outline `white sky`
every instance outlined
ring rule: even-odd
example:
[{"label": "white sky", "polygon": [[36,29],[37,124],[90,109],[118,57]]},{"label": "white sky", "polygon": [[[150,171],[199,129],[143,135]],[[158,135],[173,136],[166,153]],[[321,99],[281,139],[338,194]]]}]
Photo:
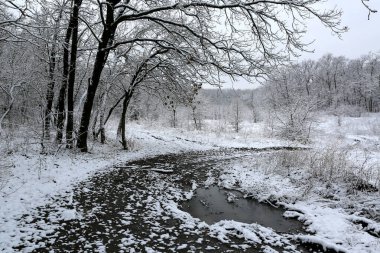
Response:
[{"label": "white sky", "polygon": [[[322,5],[326,8],[337,6],[336,7],[343,10],[342,25],[349,28],[348,32],[342,35],[341,40],[336,36],[332,35],[331,31],[321,25],[318,21],[314,20],[308,23],[308,32],[305,37],[305,42],[309,42],[314,40],[314,42],[309,48],[310,50],[314,50],[314,53],[303,53],[298,60],[312,59],[316,60],[328,53],[331,53],[336,56],[345,56],[349,58],[357,58],[370,52],[380,52],[380,0],[371,0],[367,3],[374,9],[378,10],[378,13],[372,14],[371,13],[370,20],[368,20],[368,10],[362,5],[361,0],[329,0]],[[226,88],[245,89],[256,87],[253,85],[248,83],[243,80],[238,81],[233,83],[229,81],[222,87]]]},{"label": "white sky", "polygon": [[325,5],[333,7],[336,6],[343,10],[342,25],[348,26],[349,31],[342,35],[342,39],[332,35],[326,28],[316,21],[310,22],[308,34],[305,38],[308,41],[315,40],[314,44],[309,48],[315,49],[315,53],[304,53],[301,57],[301,59],[317,59],[328,53],[338,56],[345,56],[349,58],[356,58],[361,56],[370,52],[380,52],[380,1],[378,0],[370,0],[368,3],[372,8],[378,10],[379,12],[371,15],[368,21],[368,11],[362,4],[360,0],[329,0]]}]

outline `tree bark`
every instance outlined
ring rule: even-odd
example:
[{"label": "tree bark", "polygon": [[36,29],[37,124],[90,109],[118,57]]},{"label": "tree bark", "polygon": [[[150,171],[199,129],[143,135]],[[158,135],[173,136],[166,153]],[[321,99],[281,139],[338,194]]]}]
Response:
[{"label": "tree bark", "polygon": [[92,125],[92,130],[93,140],[95,141],[97,139],[96,128],[97,121],[99,113],[99,110],[96,110],[94,118]]},{"label": "tree bark", "polygon": [[106,122],[104,118],[105,114],[106,106],[108,95],[109,90],[110,86],[110,82],[107,82],[104,93],[101,100],[101,103],[99,111],[99,129],[101,144],[105,144],[106,139],[105,128],[105,122]]},{"label": "tree bark", "polygon": [[104,121],[104,126],[107,123],[114,110],[125,97],[127,93],[125,93],[122,97],[118,99],[116,103],[112,106],[108,112],[106,119]]},{"label": "tree bark", "polygon": [[74,100],[74,88],[75,84],[76,64],[77,57],[78,39],[78,24],[79,10],[82,0],[75,0],[74,2],[72,20],[73,20],[72,25],[72,36],[71,49],[70,60],[69,73],[67,91],[67,112],[68,110],[67,119],[66,134],[67,148],[73,148],[73,128],[74,122],[73,123]]},{"label": "tree bark", "polygon": [[71,15],[69,22],[68,29],[67,27],[65,38],[63,45],[63,67],[62,82],[61,87],[59,93],[58,107],[57,128],[57,133],[56,140],[58,143],[62,143],[63,137],[63,133],[65,117],[65,102],[66,92],[68,84],[69,68],[69,44],[72,33],[73,23],[73,15]]},{"label": "tree bark", "polygon": [[51,123],[50,125],[51,120],[52,108],[54,96],[54,89],[55,83],[54,74],[56,63],[56,50],[55,45],[52,45],[52,50],[50,54],[49,71],[49,79],[50,79],[47,87],[46,100],[46,106],[44,116],[44,128],[43,139],[48,140],[50,140],[50,133]]},{"label": "tree bark", "polygon": [[88,133],[92,110],[97,88],[98,87],[103,68],[108,57],[108,52],[107,47],[112,43],[112,39],[116,28],[116,24],[114,24],[114,7],[117,1],[107,1],[107,10],[106,23],[99,43],[92,74],[87,90],[87,95],[82,112],[79,131],[78,132],[77,142],[77,146],[83,153],[88,151],[87,143]]},{"label": "tree bark", "polygon": [[[82,112],[81,120],[78,135],[77,147],[83,152],[88,152],[87,143],[88,131],[91,115],[93,104],[96,92],[100,79],[101,73],[104,67],[104,64],[107,58],[107,53],[102,49],[106,48],[103,41],[99,46],[92,75],[89,85],[87,89],[87,95]],[[103,37],[108,41],[109,37],[106,33]]]},{"label": "tree bark", "polygon": [[53,102],[54,98],[54,88],[56,83],[54,75],[55,73],[57,58],[56,60],[57,52],[57,47],[59,31],[60,21],[61,23],[63,9],[61,9],[58,19],[56,20],[53,38],[49,60],[49,70],[48,68],[49,74],[49,82],[47,87],[46,100],[46,105],[44,115],[43,139],[48,140],[50,140],[51,118]]},{"label": "tree bark", "polygon": [[120,120],[119,129],[121,136],[121,143],[123,147],[124,150],[128,150],[126,135],[126,117],[127,109],[131,99],[133,93],[129,92],[128,91],[125,95],[124,99],[123,104],[122,114]]},{"label": "tree bark", "polygon": [[2,135],[3,131],[2,124],[5,118],[11,110],[15,101],[14,92],[17,87],[19,87],[25,83],[20,83],[18,84],[12,85],[11,89],[10,87],[9,95],[8,95],[10,98],[9,104],[2,116],[0,118],[0,136]]}]

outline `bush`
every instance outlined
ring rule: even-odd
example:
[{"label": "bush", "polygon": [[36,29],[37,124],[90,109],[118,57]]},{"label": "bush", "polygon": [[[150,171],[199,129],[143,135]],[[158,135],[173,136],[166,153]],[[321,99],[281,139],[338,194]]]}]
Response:
[{"label": "bush", "polygon": [[314,106],[311,102],[304,99],[300,99],[287,104],[275,107],[269,111],[267,123],[271,130],[274,135],[293,141],[307,142],[310,137],[310,133],[312,129],[312,126],[315,121],[313,110]]},{"label": "bush", "polygon": [[339,149],[334,146],[329,146],[317,151],[315,151],[309,154],[309,167],[312,178],[313,177],[319,178],[321,181],[325,181],[329,184],[336,181],[340,178],[345,178],[348,172],[348,168],[349,164],[347,156],[347,151]]},{"label": "bush", "polygon": [[292,151],[287,150],[276,152],[271,154],[264,163],[273,169],[266,169],[267,172],[279,174],[283,176],[287,176],[292,180],[300,181],[304,182],[307,177],[308,184],[311,188],[306,190],[309,191],[314,187],[315,183],[322,183],[328,188],[340,184],[345,184],[349,192],[353,193],[357,191],[364,191],[371,192],[378,191],[380,184],[380,167],[375,164],[371,164],[366,154],[360,157],[361,163],[353,163],[349,158],[349,150],[339,148],[337,145],[332,145],[316,150]]}]

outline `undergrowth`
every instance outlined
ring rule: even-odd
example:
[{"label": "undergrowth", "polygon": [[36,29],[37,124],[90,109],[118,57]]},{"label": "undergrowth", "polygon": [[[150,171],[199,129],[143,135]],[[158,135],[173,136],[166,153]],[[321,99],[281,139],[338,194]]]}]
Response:
[{"label": "undergrowth", "polygon": [[323,148],[303,151],[288,151],[286,150],[275,153],[270,159],[267,171],[283,175],[295,180],[295,179],[308,186],[309,190],[318,182],[328,188],[343,184],[346,185],[348,193],[354,193],[358,191],[367,191],[374,192],[379,190],[380,186],[380,167],[370,159],[370,158],[365,152],[361,158],[355,157],[355,160],[351,158],[351,150],[338,148],[336,145],[330,145]]}]

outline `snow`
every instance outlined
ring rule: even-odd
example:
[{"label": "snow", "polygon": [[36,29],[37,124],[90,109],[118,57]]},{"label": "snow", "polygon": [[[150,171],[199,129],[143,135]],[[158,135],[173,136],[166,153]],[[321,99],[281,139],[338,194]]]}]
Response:
[{"label": "snow", "polygon": [[[58,194],[67,191],[72,185],[85,179],[94,174],[96,171],[108,169],[130,160],[156,155],[168,153],[175,153],[192,150],[203,150],[213,148],[208,145],[202,145],[179,140],[175,142],[169,142],[170,138],[162,137],[163,141],[158,141],[152,137],[150,133],[141,126],[135,125],[134,134],[131,138],[138,140],[142,148],[131,152],[122,151],[118,146],[110,144],[106,145],[94,144],[90,152],[86,154],[73,152],[62,150],[58,153],[51,155],[39,154],[38,151],[25,153],[17,153],[2,159],[2,163],[10,164],[11,169],[9,173],[5,175],[1,175],[0,202],[0,242],[0,249],[4,251],[12,252],[11,245],[16,245],[20,240],[20,229],[17,225],[17,220],[22,214],[27,213],[39,206],[44,205],[49,199]],[[61,218],[69,220],[81,217],[73,210],[62,210]]]},{"label": "snow", "polygon": [[181,244],[183,245],[179,245],[177,248],[177,250],[187,249],[185,248],[187,248],[187,244]]},{"label": "snow", "polygon": [[64,209],[60,210],[61,212],[61,219],[62,219],[66,221],[77,219],[80,219],[81,217],[81,215],[74,209]]},{"label": "snow", "polygon": [[295,209],[302,211],[306,215],[302,215],[298,218],[308,224],[307,230],[315,234],[311,236],[298,236],[297,238],[303,241],[310,242],[316,242],[320,244],[325,248],[336,249],[334,250],[345,252],[377,252],[380,250],[379,239],[358,228],[358,226],[349,220],[350,215],[340,208],[331,208],[325,205],[317,206],[314,204],[306,204],[301,202],[294,205]]},{"label": "snow", "polygon": [[311,243],[315,243],[321,245],[324,251],[329,250],[327,249],[334,250],[337,252],[347,253],[351,251],[347,251],[344,247],[337,246],[339,245],[332,243],[330,243],[324,239],[316,236],[304,235],[298,235],[300,236],[296,236],[296,238],[303,242]]},{"label": "snow", "polygon": [[[276,163],[271,158],[279,159],[268,154],[263,154],[241,160],[226,168],[219,179],[219,185],[231,189],[239,189],[248,196],[252,196],[261,201],[271,201],[286,207],[289,211],[285,212],[284,217],[295,217],[302,221],[306,226],[307,231],[315,234],[311,235],[298,235],[294,238],[302,241],[318,243],[325,248],[333,249],[343,252],[380,252],[380,238],[367,233],[370,231],[378,235],[380,222],[350,213],[354,212],[358,214],[362,210],[374,210],[375,217],[379,218],[380,202],[379,192],[365,192],[355,191],[354,194],[350,193],[352,185],[345,183],[343,179],[334,181],[332,185],[314,178],[310,178],[307,169],[292,167],[278,171]],[[379,122],[376,114],[376,118],[344,118],[342,126],[337,126],[335,117],[323,116],[312,145],[317,149],[324,150],[332,141],[338,150],[347,149],[348,156],[347,173],[352,173],[360,176],[365,174],[357,174],[357,166],[364,163],[360,156],[362,151],[370,153],[370,158],[366,162],[372,166],[360,167],[362,171],[366,171],[367,175],[370,170],[376,170],[380,160],[379,137],[370,131],[363,131],[370,127],[373,121]],[[367,225],[363,228],[358,222],[363,222]],[[368,182],[374,182],[374,179],[368,178]]]},{"label": "snow", "polygon": [[151,169],[151,171],[162,173],[173,173],[174,171],[170,169]]},{"label": "snow", "polygon": [[[340,127],[336,117],[321,115],[311,142],[307,146],[267,137],[262,124],[245,124],[240,134],[206,131],[187,131],[180,129],[153,128],[137,124],[130,124],[130,138],[136,141],[136,149],[128,152],[121,150],[112,138],[107,145],[93,144],[90,153],[84,154],[63,150],[50,154],[40,154],[37,150],[21,151],[1,157],[0,184],[0,252],[14,252],[13,246],[17,245],[25,234],[19,221],[21,216],[27,214],[26,222],[37,207],[42,206],[57,195],[67,196],[68,205],[73,202],[71,189],[74,184],[82,181],[100,171],[119,166],[127,161],[163,154],[222,148],[253,148],[282,147],[287,146],[312,148],[320,153],[332,146],[339,150],[344,150],[350,163],[349,172],[362,177],[372,184],[379,186],[379,172],[380,156],[379,113],[359,118],[342,117]],[[292,250],[290,239],[321,244],[325,248],[343,252],[372,253],[380,252],[380,239],[372,234],[380,235],[380,197],[379,192],[350,191],[353,186],[343,180],[336,180],[330,185],[316,178],[312,177],[308,168],[291,164],[279,170],[278,162],[289,162],[273,156],[273,152],[267,150],[243,157],[219,168],[221,172],[219,179],[208,173],[205,185],[206,187],[216,183],[221,187],[238,190],[250,197],[286,208],[285,217],[296,218],[304,223],[306,230],[313,235],[296,234],[291,237],[278,234],[271,229],[255,224],[247,224],[226,220],[210,225],[179,209],[178,201],[192,197],[198,185],[193,181],[191,191],[179,193],[162,199],[147,199],[151,204],[152,211],[151,216],[161,215],[165,212],[182,221],[181,226],[194,231],[207,228],[212,236],[227,244],[232,237],[243,238],[247,244],[264,244],[263,252],[276,252],[271,246],[285,246]],[[73,207],[63,208],[50,219],[65,220],[81,219],[83,215]],[[126,230],[120,249],[129,249],[138,240]],[[54,227],[47,227],[36,235],[41,237],[54,231]],[[125,212],[123,222],[127,225],[130,221],[129,214]],[[156,172],[171,173],[173,169],[155,169]],[[177,250],[188,249],[188,244],[177,245]],[[99,242],[99,252],[105,251],[104,245]],[[146,252],[156,252],[153,248],[145,247]],[[248,245],[242,244],[235,246],[242,250]],[[35,245],[26,248],[26,252],[33,250]],[[167,189],[173,193],[175,189]],[[109,134],[115,134],[111,129]],[[165,239],[168,235],[160,237]]]},{"label": "snow", "polygon": [[[314,242],[320,244],[326,248],[338,250],[344,252],[380,252],[380,239],[371,235],[364,229],[358,226],[354,221],[364,221],[368,224],[367,229],[372,229],[375,233],[378,229],[380,224],[372,220],[368,220],[351,215],[348,211],[342,208],[346,205],[344,196],[340,196],[341,201],[325,199],[321,198],[317,187],[308,194],[306,190],[308,186],[307,184],[302,184],[288,177],[285,178],[279,175],[273,175],[267,174],[259,168],[255,170],[246,164],[254,164],[248,159],[238,164],[234,164],[225,169],[225,173],[220,178],[220,185],[227,188],[241,189],[247,196],[252,196],[263,202],[267,201],[274,202],[287,208],[289,211],[285,212],[283,216],[297,218],[304,223],[307,231],[314,234],[309,236],[299,235],[294,238],[306,242]],[[378,193],[367,194],[378,198]],[[354,205],[355,199],[349,202]],[[362,199],[368,197],[363,194]],[[380,205],[379,201],[376,206]]]}]

